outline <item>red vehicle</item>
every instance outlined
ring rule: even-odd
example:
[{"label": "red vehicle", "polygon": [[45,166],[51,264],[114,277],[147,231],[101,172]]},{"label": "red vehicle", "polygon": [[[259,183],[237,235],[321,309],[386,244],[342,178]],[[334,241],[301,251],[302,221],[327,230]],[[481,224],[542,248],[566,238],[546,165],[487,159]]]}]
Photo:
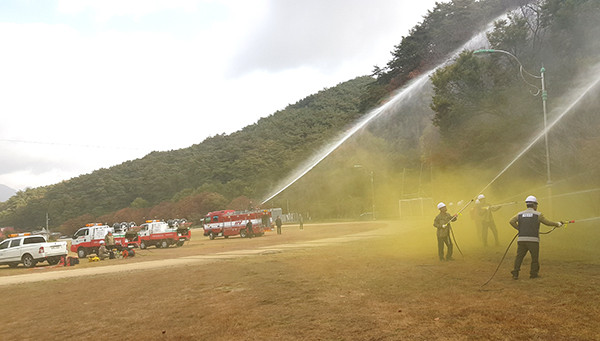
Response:
[{"label": "red vehicle", "polygon": [[167,248],[171,245],[175,245],[178,247],[183,245],[185,241],[189,241],[191,238],[191,231],[186,226],[176,226],[172,227],[166,222],[155,220],[149,220],[142,224],[139,232],[138,233],[138,242],[141,249],[145,249],[149,246],[154,246],[157,248]]},{"label": "red vehicle", "polygon": [[238,235],[243,238],[249,237],[246,225],[249,220],[252,222],[252,228],[254,236],[262,236],[266,230],[271,230],[272,225],[271,212],[267,210],[246,211],[242,212],[231,210],[222,210],[208,213],[204,219],[204,236],[208,236],[211,240],[217,237],[222,236],[226,238]]},{"label": "red vehicle", "polygon": [[72,238],[70,250],[77,253],[79,258],[84,258],[90,254],[97,254],[100,242],[105,240],[105,236],[109,232],[113,233],[116,247],[119,250],[137,247],[137,243],[134,236],[130,236],[125,233],[115,234],[114,228],[100,223],[90,223],[76,231]]}]

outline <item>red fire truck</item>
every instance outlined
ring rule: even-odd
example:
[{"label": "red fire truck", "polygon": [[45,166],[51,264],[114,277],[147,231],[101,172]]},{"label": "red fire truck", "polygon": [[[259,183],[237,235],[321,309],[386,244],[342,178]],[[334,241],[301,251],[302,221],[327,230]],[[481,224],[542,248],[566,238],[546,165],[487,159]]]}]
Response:
[{"label": "red fire truck", "polygon": [[218,211],[210,212],[205,216],[203,225],[204,229],[204,236],[208,236],[211,240],[217,237],[222,236],[226,238],[238,235],[243,238],[249,237],[249,232],[246,227],[248,221],[252,221],[252,228],[254,236],[262,236],[266,230],[271,230],[272,225],[271,212],[267,210],[244,211],[224,210]]}]

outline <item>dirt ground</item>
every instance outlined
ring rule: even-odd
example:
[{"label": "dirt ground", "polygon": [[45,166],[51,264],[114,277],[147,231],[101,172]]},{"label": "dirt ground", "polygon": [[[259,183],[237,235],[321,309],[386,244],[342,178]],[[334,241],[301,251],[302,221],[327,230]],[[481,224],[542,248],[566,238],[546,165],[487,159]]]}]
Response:
[{"label": "dirt ground", "polygon": [[[509,274],[517,247],[512,246],[498,272],[488,285],[481,287],[493,274],[514,234],[509,227],[500,227],[500,246],[483,248],[470,227],[457,225],[454,233],[464,257],[455,249],[455,262],[439,262],[435,234],[430,220],[422,221],[391,221],[324,224],[306,224],[302,231],[295,225],[284,226],[282,236],[271,232],[262,237],[250,239],[235,238],[210,240],[194,229],[192,242],[179,248],[140,250],[134,258],[82,263],[74,267],[62,268],[37,265],[34,269],[0,267],[1,313],[4,339],[41,339],[204,340],[600,340],[600,250],[597,246],[600,236],[600,229],[591,225],[559,230],[541,238],[541,278],[528,279],[529,255],[523,265],[521,280],[512,280]],[[35,281],[21,280],[19,284],[3,284],[2,280],[33,277]],[[50,277],[58,273],[69,273],[77,275]]]}]

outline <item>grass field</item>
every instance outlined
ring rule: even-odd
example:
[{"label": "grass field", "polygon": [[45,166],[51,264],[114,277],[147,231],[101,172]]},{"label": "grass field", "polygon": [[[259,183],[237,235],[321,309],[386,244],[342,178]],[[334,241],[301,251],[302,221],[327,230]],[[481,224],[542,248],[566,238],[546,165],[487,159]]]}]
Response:
[{"label": "grass field", "polygon": [[[192,242],[180,248],[141,250],[134,259],[84,263],[77,266],[93,267],[202,254],[208,255],[231,250],[250,250],[265,247],[269,252],[182,266],[89,276],[0,287],[3,339],[212,340],[600,340],[600,251],[597,246],[600,234],[594,225],[585,225],[557,231],[543,237],[541,247],[541,279],[528,279],[529,255],[522,269],[522,279],[512,281],[510,274],[516,248],[512,247],[494,279],[487,286],[481,287],[492,275],[514,233],[504,225],[500,230],[501,246],[484,248],[476,241],[475,233],[466,227],[455,226],[455,234],[464,257],[456,250],[454,262],[440,262],[437,258],[435,233],[430,220],[305,225],[303,232],[295,226],[285,226],[281,236],[271,232],[262,238],[247,239],[233,238],[210,241],[195,231]],[[56,268],[12,269],[1,267],[0,276],[45,271],[70,271]],[[318,244],[310,244],[319,239],[345,236],[368,230],[371,238],[350,238]]]}]

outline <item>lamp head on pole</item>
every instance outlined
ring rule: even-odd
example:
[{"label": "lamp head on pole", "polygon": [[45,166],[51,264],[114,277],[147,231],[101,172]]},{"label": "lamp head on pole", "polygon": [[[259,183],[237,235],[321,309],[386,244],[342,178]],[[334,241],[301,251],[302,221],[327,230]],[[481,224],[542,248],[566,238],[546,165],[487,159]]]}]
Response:
[{"label": "lamp head on pole", "polygon": [[483,53],[490,53],[497,52],[497,50],[491,49],[478,49],[473,52],[474,54]]}]

